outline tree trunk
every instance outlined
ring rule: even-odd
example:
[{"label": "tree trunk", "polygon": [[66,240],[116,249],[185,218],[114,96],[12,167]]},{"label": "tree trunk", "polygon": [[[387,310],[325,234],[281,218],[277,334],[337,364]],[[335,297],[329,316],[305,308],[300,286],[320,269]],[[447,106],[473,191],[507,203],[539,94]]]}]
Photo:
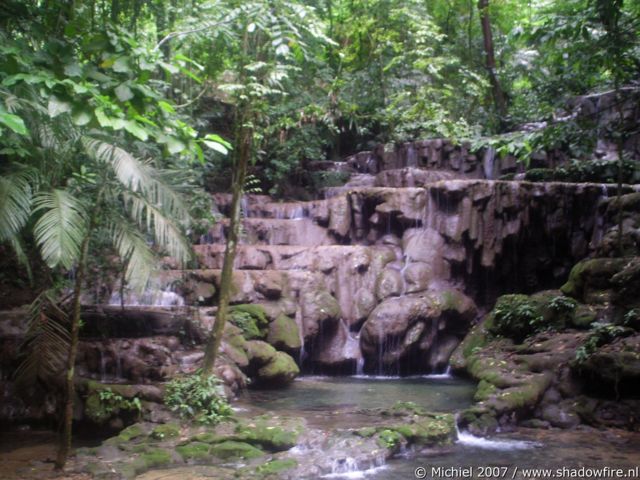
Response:
[{"label": "tree trunk", "polygon": [[482,29],[486,63],[486,67],[492,88],[493,95],[496,111],[499,117],[500,128],[503,129],[506,118],[506,103],[505,96],[496,73],[496,66],[494,48],[491,26],[488,9],[489,5],[489,0],[478,0],[478,7]]},{"label": "tree trunk", "polygon": [[617,197],[616,201],[618,209],[617,216],[618,231],[617,240],[617,249],[620,257],[624,256],[623,233],[623,224],[622,193],[624,158],[624,101],[623,96],[620,90],[620,85],[617,78],[615,84],[618,115],[618,123],[619,123],[616,142],[618,158],[617,187]]},{"label": "tree trunk", "polygon": [[236,159],[232,183],[232,196],[231,213],[229,234],[227,239],[220,285],[219,304],[214,325],[207,342],[202,370],[203,375],[211,374],[221,342],[227,318],[232,286],[233,265],[235,258],[241,223],[241,202],[247,169],[252,149],[253,131],[251,127],[245,126],[241,117],[238,137]]},{"label": "tree trunk", "polygon": [[91,226],[82,242],[75,280],[73,295],[72,310],[72,317],[70,347],[67,360],[66,369],[66,391],[63,422],[59,448],[55,464],[55,468],[59,470],[63,469],[66,463],[71,446],[73,413],[75,392],[74,375],[74,370],[78,345],[81,315],[81,299],[82,285],[84,280],[85,266],[88,253],[91,231]]}]

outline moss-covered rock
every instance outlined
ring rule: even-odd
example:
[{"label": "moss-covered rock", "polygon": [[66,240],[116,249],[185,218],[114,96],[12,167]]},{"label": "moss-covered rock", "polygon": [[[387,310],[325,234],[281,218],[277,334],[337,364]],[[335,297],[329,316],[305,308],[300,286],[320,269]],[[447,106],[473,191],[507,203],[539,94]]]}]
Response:
[{"label": "moss-covered rock", "polygon": [[492,312],[493,320],[489,330],[492,334],[507,337],[519,343],[532,334],[546,330],[555,330],[565,328],[572,320],[577,304],[573,299],[563,296],[560,292],[551,290],[539,292],[530,296],[519,294],[510,294],[499,297]]},{"label": "moss-covered rock", "polygon": [[300,372],[299,368],[293,358],[289,355],[283,352],[276,352],[275,356],[264,366],[259,369],[257,373],[257,382],[264,385],[275,386],[281,386],[286,385],[293,381]]},{"label": "moss-covered rock", "polygon": [[294,354],[299,351],[302,345],[298,326],[294,320],[287,316],[283,315],[279,315],[274,321],[270,323],[267,338],[267,342],[279,350]]},{"label": "moss-covered rock", "polygon": [[573,267],[570,273],[568,281],[561,287],[561,292],[582,302],[587,303],[601,304],[610,301],[610,295],[613,285],[611,279],[629,263],[630,259],[626,258],[595,258],[581,261]]},{"label": "moss-covered rock", "polygon": [[252,368],[262,367],[272,361],[276,355],[277,351],[274,347],[265,342],[257,340],[247,342],[247,351],[249,360]]},{"label": "moss-covered rock", "polygon": [[135,424],[126,428],[120,432],[116,438],[121,442],[129,442],[135,439],[146,435],[146,431],[141,424]]},{"label": "moss-covered rock", "polygon": [[164,440],[177,437],[180,435],[180,428],[178,424],[172,423],[156,426],[151,432],[150,437],[156,440]]},{"label": "moss-covered rock", "polygon": [[232,439],[249,443],[274,452],[288,450],[297,444],[298,438],[303,429],[302,423],[293,421],[285,422],[283,426],[269,418],[257,417],[249,422],[246,421],[239,424],[236,428],[236,432]]},{"label": "moss-covered rock", "polygon": [[298,466],[298,462],[294,459],[290,458],[280,459],[272,460],[263,464],[258,466],[255,470],[257,474],[266,476],[273,475],[289,470]]},{"label": "moss-covered rock", "polygon": [[377,441],[378,445],[389,450],[393,452],[399,450],[402,445],[407,443],[402,434],[395,430],[385,429],[378,434]]},{"label": "moss-covered rock", "polygon": [[431,414],[426,416],[415,417],[409,422],[391,427],[395,431],[399,433],[412,444],[427,446],[441,445],[453,442],[456,437],[455,417],[451,414]]},{"label": "moss-covered rock", "polygon": [[265,454],[263,451],[248,443],[235,441],[224,441],[210,446],[210,453],[214,456],[224,460],[231,459],[248,459],[260,457]]},{"label": "moss-covered rock", "polygon": [[211,455],[212,446],[208,443],[196,442],[192,442],[185,445],[176,446],[176,450],[181,457],[186,461],[203,461],[209,459]]},{"label": "moss-covered rock", "polygon": [[242,330],[243,336],[247,339],[261,339],[266,336],[268,324],[268,318],[265,310],[261,305],[253,304],[241,304],[230,307],[230,321]]},{"label": "moss-covered rock", "polygon": [[169,466],[173,460],[171,453],[167,450],[159,448],[151,448],[141,454],[133,463],[137,474],[153,468]]}]

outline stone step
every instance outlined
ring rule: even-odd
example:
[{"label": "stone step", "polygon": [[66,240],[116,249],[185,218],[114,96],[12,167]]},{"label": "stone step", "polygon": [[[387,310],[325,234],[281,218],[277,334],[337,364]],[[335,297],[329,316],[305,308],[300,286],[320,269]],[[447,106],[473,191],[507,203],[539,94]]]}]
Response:
[{"label": "stone step", "polygon": [[[401,252],[399,246],[379,245],[369,246],[347,245],[327,245],[310,247],[295,245],[240,245],[237,249],[234,268],[242,270],[293,270],[328,271],[346,263],[362,265],[367,264],[373,255],[395,255],[401,257]],[[209,269],[221,269],[223,265],[225,245],[221,244],[213,245],[198,245],[194,247],[200,266]]]}]

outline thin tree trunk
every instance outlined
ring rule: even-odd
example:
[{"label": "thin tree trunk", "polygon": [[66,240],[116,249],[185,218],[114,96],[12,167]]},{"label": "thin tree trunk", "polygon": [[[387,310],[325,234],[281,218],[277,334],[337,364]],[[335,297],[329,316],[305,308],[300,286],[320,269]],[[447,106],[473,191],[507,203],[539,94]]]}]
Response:
[{"label": "thin tree trunk", "polygon": [[75,391],[74,376],[74,370],[77,353],[80,326],[81,304],[81,294],[91,233],[91,226],[82,242],[75,280],[73,295],[72,312],[71,339],[70,347],[67,359],[66,370],[66,392],[63,423],[59,448],[55,464],[55,468],[59,470],[63,469],[66,463],[71,447],[73,414]]},{"label": "thin tree trunk", "polygon": [[227,318],[232,286],[233,267],[240,230],[241,216],[241,200],[250,156],[252,149],[253,129],[244,125],[241,117],[239,124],[238,147],[236,155],[235,168],[232,181],[232,199],[229,235],[227,239],[220,283],[219,305],[214,325],[207,342],[202,370],[203,375],[210,374],[214,366],[221,342]]},{"label": "thin tree trunk", "polygon": [[622,193],[624,158],[624,104],[618,79],[616,79],[616,96],[619,121],[616,143],[617,145],[618,163],[617,188],[617,197],[616,201],[618,209],[617,216],[618,229],[617,244],[618,253],[620,257],[624,256],[623,239],[623,224]]},{"label": "thin tree trunk", "polygon": [[488,8],[489,6],[489,0],[478,0],[478,7],[482,29],[486,63],[486,67],[492,88],[493,96],[496,110],[500,120],[500,127],[503,128],[506,117],[506,103],[505,96],[496,73],[496,66],[493,40],[490,20]]}]

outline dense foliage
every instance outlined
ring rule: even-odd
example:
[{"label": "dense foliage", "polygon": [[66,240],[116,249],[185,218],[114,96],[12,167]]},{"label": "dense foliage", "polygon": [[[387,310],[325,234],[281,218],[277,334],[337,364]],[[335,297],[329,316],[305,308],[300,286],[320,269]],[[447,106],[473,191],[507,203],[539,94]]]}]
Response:
[{"label": "dense foliage", "polygon": [[174,379],[166,385],[165,402],[170,409],[178,413],[181,417],[205,424],[216,424],[233,413],[226,399],[223,385],[214,375],[191,375]]}]

